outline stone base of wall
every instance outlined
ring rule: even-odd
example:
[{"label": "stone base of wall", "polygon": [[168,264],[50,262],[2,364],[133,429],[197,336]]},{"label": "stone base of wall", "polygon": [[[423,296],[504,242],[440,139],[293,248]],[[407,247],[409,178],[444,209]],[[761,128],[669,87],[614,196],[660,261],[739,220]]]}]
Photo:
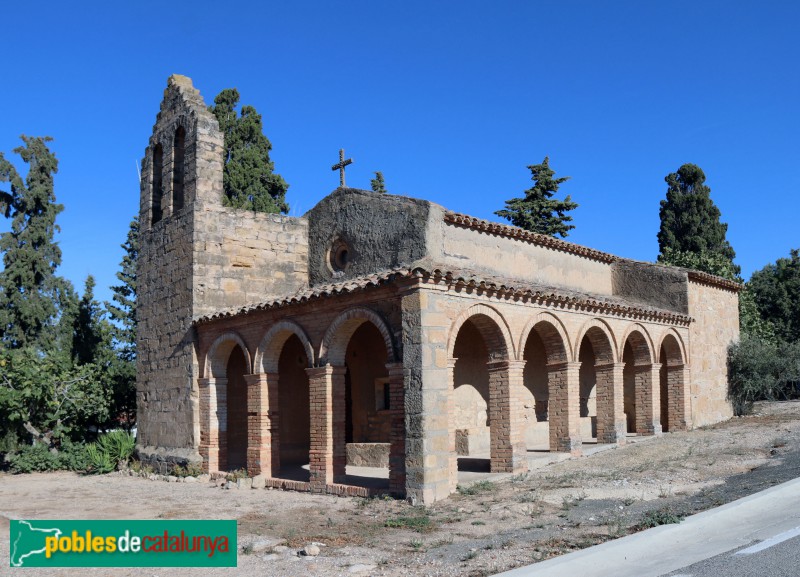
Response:
[{"label": "stone base of wall", "polygon": [[346,447],[347,459],[347,465],[367,467],[371,467],[388,468],[390,447],[390,443],[348,443]]},{"label": "stone base of wall", "polygon": [[136,446],[135,456],[144,464],[151,466],[156,474],[170,474],[174,466],[178,465],[185,467],[190,464],[198,465],[202,465],[202,457],[196,449],[190,449],[170,448],[147,446]]}]

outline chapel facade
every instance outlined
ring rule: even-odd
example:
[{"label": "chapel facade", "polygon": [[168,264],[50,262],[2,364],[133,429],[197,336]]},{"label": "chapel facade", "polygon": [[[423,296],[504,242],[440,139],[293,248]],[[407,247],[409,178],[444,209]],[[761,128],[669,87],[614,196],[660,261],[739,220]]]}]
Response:
[{"label": "chapel facade", "polygon": [[[460,214],[424,200],[339,187],[302,217],[252,213],[222,206],[223,138],[215,118],[187,77],[171,76],[142,164],[138,285],[137,383],[139,456],[157,465],[197,462],[208,472],[245,469],[271,487],[364,496],[383,491],[427,505],[455,491],[460,460],[483,460],[493,472],[525,472],[530,451],[581,452],[584,443],[624,443],[629,435],[654,435],[716,423],[733,415],[727,396],[726,347],[738,338],[738,284],[700,272],[629,260],[568,242]],[[365,479],[359,465],[389,473]]]}]

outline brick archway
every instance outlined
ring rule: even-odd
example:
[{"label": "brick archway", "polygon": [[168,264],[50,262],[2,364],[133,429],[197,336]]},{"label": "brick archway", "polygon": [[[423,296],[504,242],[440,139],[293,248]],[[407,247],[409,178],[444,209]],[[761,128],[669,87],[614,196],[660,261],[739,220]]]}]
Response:
[{"label": "brick archway", "polygon": [[658,374],[659,389],[661,396],[661,416],[664,422],[664,429],[669,432],[689,429],[690,400],[687,388],[689,380],[687,376],[688,368],[685,360],[683,343],[679,335],[671,329],[663,336],[658,350],[660,363]]},{"label": "brick archway", "polygon": [[655,356],[652,347],[652,340],[647,329],[637,323],[627,328],[623,339],[619,359],[623,363],[624,401],[627,431],[643,435],[653,435],[661,432],[661,397],[658,382],[658,373],[659,365],[654,363]]},{"label": "brick archway", "polygon": [[484,339],[491,358],[496,359],[516,359],[513,340],[509,329],[504,317],[493,308],[483,304],[476,304],[463,311],[451,326],[448,342],[448,358],[453,358],[456,340],[460,330],[466,321],[470,321],[477,327]]},{"label": "brick archway", "polygon": [[392,363],[397,361],[397,355],[391,332],[385,320],[376,312],[363,307],[357,307],[348,310],[339,315],[330,325],[323,338],[318,357],[318,364],[322,366],[329,364],[335,366],[344,366],[345,355],[350,339],[359,326],[365,322],[371,322],[378,330],[383,338],[387,354],[386,363]]},{"label": "brick archway", "polygon": [[283,320],[272,326],[265,334],[256,350],[253,368],[253,373],[278,373],[278,362],[285,343],[292,335],[297,336],[304,348],[310,366],[314,366],[314,351],[308,336],[302,327],[293,321]]},{"label": "brick archway", "polygon": [[234,347],[238,345],[244,353],[248,368],[248,373],[252,366],[251,361],[251,356],[248,348],[239,334],[233,331],[222,333],[211,345],[205,357],[204,367],[202,375],[206,378],[226,378],[226,366],[228,358]]}]

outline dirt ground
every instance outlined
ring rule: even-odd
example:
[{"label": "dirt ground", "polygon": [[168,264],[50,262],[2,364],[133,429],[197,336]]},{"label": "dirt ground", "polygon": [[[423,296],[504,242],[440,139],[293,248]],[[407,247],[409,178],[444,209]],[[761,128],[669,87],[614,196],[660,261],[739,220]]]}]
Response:
[{"label": "dirt ground", "polygon": [[[63,473],[0,476],[0,567],[8,567],[8,519],[204,519],[238,519],[239,548],[238,569],[26,569],[25,575],[113,575],[117,576],[244,575],[468,576],[489,575],[606,541],[658,523],[673,522],[689,514],[713,507],[800,476],[800,402],[759,403],[753,415],[686,433],[673,433],[549,465],[526,474],[465,485],[454,496],[427,509],[392,500],[345,498],[270,490],[224,489],[217,483],[170,483],[120,475],[86,476]],[[317,543],[319,555],[303,555],[301,550]]]}]

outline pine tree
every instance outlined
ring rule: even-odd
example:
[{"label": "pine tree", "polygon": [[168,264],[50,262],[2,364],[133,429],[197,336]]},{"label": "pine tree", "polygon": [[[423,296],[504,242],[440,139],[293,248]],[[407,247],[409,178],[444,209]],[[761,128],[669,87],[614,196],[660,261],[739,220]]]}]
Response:
[{"label": "pine tree", "polygon": [[224,137],[225,154],[223,176],[224,202],[229,206],[261,212],[276,213],[287,213],[289,209],[285,196],[289,186],[281,176],[274,172],[274,165],[269,156],[272,146],[268,138],[264,135],[261,115],[251,106],[242,106],[240,117],[236,110],[240,97],[237,89],[224,89],[215,99],[214,104],[208,108],[216,117]]},{"label": "pine tree", "polygon": [[111,348],[110,335],[110,327],[99,304],[94,298],[94,288],[96,284],[93,276],[89,275],[86,280],[84,294],[79,304],[77,315],[74,320],[73,343],[72,349],[75,362],[79,365],[96,362],[102,362],[103,358]]},{"label": "pine tree", "polygon": [[573,219],[566,213],[578,207],[577,203],[572,202],[568,194],[563,201],[552,198],[558,191],[559,186],[571,177],[553,178],[555,173],[549,166],[549,158],[545,157],[542,164],[528,166],[535,186],[525,191],[525,198],[516,198],[506,201],[506,208],[494,213],[508,220],[514,225],[532,232],[553,236],[566,237],[574,225],[567,224]]},{"label": "pine tree", "polygon": [[137,216],[131,221],[125,243],[120,246],[126,251],[120,264],[121,270],[115,274],[121,284],[111,287],[114,304],[105,303],[110,317],[114,323],[113,336],[121,356],[125,360],[134,361],[136,357],[135,343],[136,331],[137,267],[139,244],[139,221]]},{"label": "pine tree", "polygon": [[[721,213],[710,197],[710,189],[705,183],[706,177],[701,168],[693,164],[683,164],[676,173],[671,173],[665,177],[668,187],[666,199],[660,202],[660,217],[661,223],[658,238],[660,254],[658,259],[661,263],[680,265],[680,261],[687,252],[702,256],[700,262],[713,263],[720,257],[730,263],[736,276],[740,274],[740,267],[732,263],[736,254],[726,238],[727,224],[720,222]],[[706,267],[699,269],[714,274],[719,273]]]},{"label": "pine tree", "polygon": [[106,302],[106,308],[113,323],[111,331],[113,336],[116,354],[109,366],[109,373],[113,394],[111,416],[116,425],[129,429],[135,425],[136,413],[136,340],[137,266],[139,246],[139,222],[137,216],[131,222],[125,243],[121,245],[125,252],[120,264],[121,270],[115,274],[120,284],[112,287],[114,305]]},{"label": "pine tree", "polygon": [[371,186],[371,191],[379,193],[386,193],[388,192],[385,187],[385,183],[383,175],[381,171],[375,171],[375,178],[370,180]]},{"label": "pine tree", "polygon": [[13,150],[30,166],[24,181],[12,164],[0,152],[0,183],[10,183],[10,191],[0,190],[0,211],[12,219],[10,232],[0,233],[0,250],[3,254],[4,269],[0,274],[0,341],[10,348],[21,348],[49,338],[47,330],[57,319],[59,294],[69,289],[64,281],[54,275],[61,261],[61,252],[54,239],[56,216],[63,210],[63,206],[55,202],[53,175],[57,172],[58,162],[55,156],[47,147],[50,137],[29,137],[22,135],[24,145]]}]

